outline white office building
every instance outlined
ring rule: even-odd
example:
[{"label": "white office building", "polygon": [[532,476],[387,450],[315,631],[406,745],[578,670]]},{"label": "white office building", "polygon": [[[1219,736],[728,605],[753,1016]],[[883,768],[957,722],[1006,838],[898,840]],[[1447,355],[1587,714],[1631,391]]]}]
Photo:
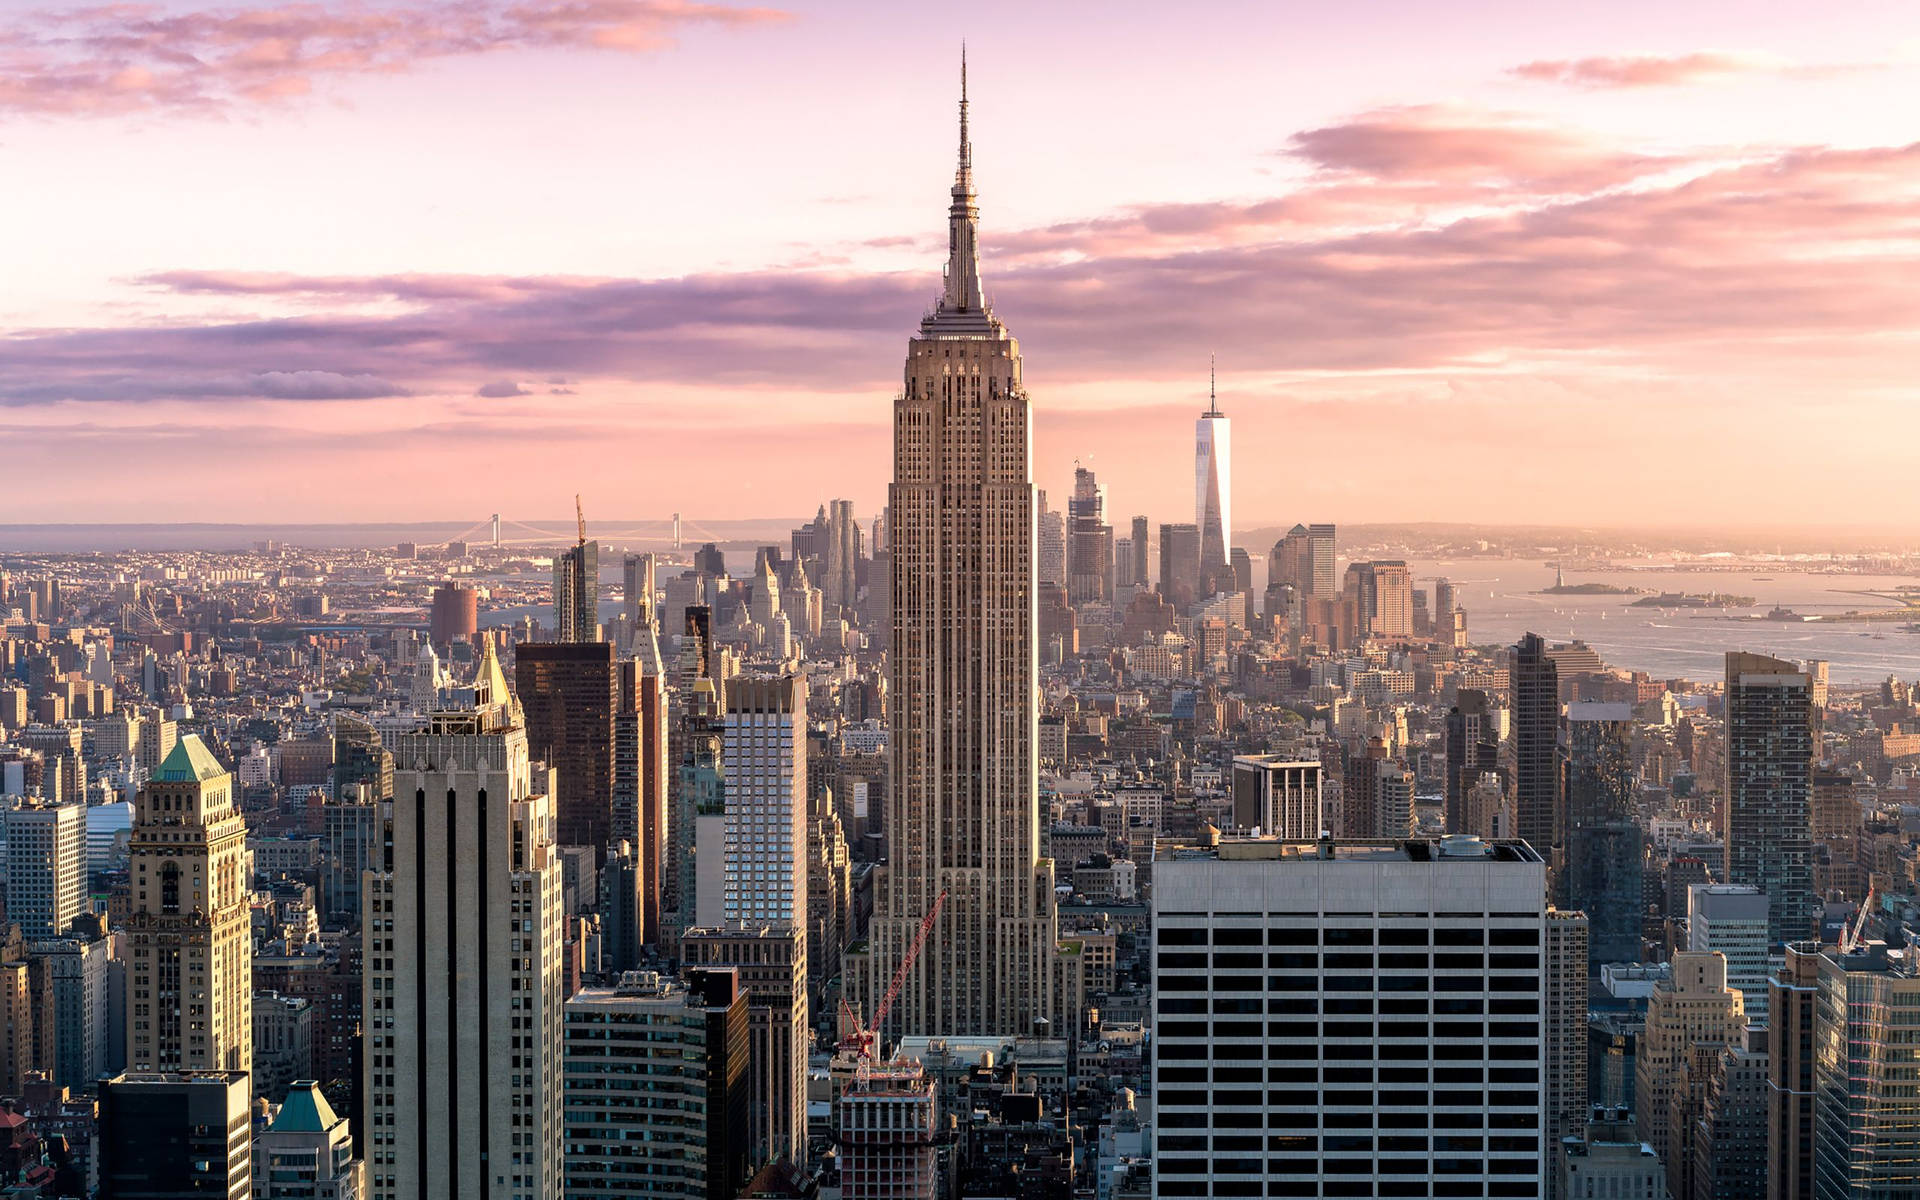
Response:
[{"label": "white office building", "polygon": [[444,1200],[488,1194],[500,1200],[559,1200],[562,1194],[561,1008],[564,1001],[562,883],[555,843],[552,773],[533,773],[521,719],[489,644],[485,644],[472,710],[434,712],[424,731],[401,734],[392,741],[396,767],[390,869],[368,874],[363,900],[366,1156],[371,1195],[392,1200]]},{"label": "white office building", "polygon": [[1727,960],[1727,986],[1743,994],[1747,1019],[1752,1026],[1767,1026],[1769,1018],[1768,978],[1770,973],[1768,915],[1769,899],[1754,886],[1730,884],[1694,884],[1689,887],[1687,949],[1693,951],[1719,951]]},{"label": "white office building", "polygon": [[23,936],[29,939],[60,938],[83,910],[86,900],[87,869],[86,808],[80,803],[54,805],[34,805],[8,810],[5,815],[7,878],[6,911],[8,920],[20,925]]},{"label": "white office building", "polygon": [[1438,841],[1316,842],[1229,838],[1212,847],[1166,851],[1155,864],[1154,1187],[1155,1196],[1539,1196],[1547,1192],[1543,1138],[1545,1071],[1544,862],[1526,844],[1457,837]]}]

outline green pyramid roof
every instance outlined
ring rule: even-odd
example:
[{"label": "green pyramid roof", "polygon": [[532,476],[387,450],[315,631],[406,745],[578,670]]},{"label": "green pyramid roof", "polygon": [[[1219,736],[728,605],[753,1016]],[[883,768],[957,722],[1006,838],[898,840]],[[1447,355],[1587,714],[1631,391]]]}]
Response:
[{"label": "green pyramid roof", "polygon": [[271,1127],[271,1132],[324,1133],[337,1124],[338,1118],[319,1089],[317,1081],[294,1081]]},{"label": "green pyramid roof", "polygon": [[179,738],[174,747],[160,766],[149,778],[154,782],[173,783],[206,781],[227,773],[198,735],[189,734]]}]

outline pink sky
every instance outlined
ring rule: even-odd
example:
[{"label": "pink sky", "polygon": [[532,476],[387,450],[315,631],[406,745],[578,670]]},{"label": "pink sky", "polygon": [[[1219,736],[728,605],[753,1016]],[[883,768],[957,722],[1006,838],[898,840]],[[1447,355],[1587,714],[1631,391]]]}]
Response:
[{"label": "pink sky", "polygon": [[1023,346],[1037,417],[1036,477],[1063,497],[1077,456],[1100,472],[1115,514],[1191,520],[1191,441],[1212,351],[1235,432],[1235,517],[1243,527],[1306,520],[1897,526],[1920,424],[1920,10],[1909,4],[1001,4],[700,4],[688,0],[66,8],[0,2],[0,452],[10,500],[0,522],[472,519],[563,515],[577,490],[608,517],[790,515],[842,494],[868,515],[883,502],[903,345],[938,286],[952,158],[957,43],[969,39],[987,286]]}]

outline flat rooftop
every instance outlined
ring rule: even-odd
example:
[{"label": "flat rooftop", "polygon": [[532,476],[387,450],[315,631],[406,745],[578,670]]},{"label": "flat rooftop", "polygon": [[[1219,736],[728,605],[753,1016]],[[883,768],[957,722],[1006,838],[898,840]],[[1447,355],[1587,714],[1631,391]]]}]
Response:
[{"label": "flat rooftop", "polygon": [[1214,860],[1219,861],[1326,861],[1368,863],[1406,862],[1427,863],[1543,862],[1538,853],[1524,840],[1487,841],[1466,835],[1431,839],[1352,840],[1334,839],[1306,841],[1271,838],[1221,836],[1216,844],[1161,843],[1155,848],[1158,861]]}]

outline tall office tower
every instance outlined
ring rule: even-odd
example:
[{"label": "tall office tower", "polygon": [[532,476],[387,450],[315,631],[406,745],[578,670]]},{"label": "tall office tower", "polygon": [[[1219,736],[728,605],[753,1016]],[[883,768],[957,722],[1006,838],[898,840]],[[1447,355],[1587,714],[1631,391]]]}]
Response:
[{"label": "tall office tower", "polygon": [[349,784],[337,800],[326,801],[321,810],[324,857],[320,870],[320,905],[328,921],[358,927],[362,914],[362,876],[366,871],[378,868],[382,863],[383,817],[391,819],[391,798],[376,802],[368,798],[369,790],[362,784]]},{"label": "tall office tower", "polygon": [[459,642],[464,642],[472,638],[478,627],[478,594],[475,588],[447,581],[432,592],[429,622],[429,640],[435,646],[444,650]]},{"label": "tall office tower", "polygon": [[1252,561],[1248,551],[1240,547],[1234,547],[1230,553],[1230,567],[1234,590],[1244,597],[1243,627],[1250,630],[1254,624],[1254,591],[1252,585]]},{"label": "tall office tower", "polygon": [[345,714],[339,714],[334,718],[332,780],[335,797],[344,796],[348,788],[357,785],[363,789],[363,798],[370,803],[392,799],[393,762],[391,753],[385,749],[379,734],[370,724]]},{"label": "tall office tower", "polygon": [[1105,490],[1091,470],[1076,466],[1074,497],[1069,501],[1068,588],[1070,601],[1076,605],[1087,603],[1111,603],[1113,596],[1113,528],[1104,518]]},{"label": "tall office tower", "polygon": [[835,1129],[843,1197],[847,1200],[935,1200],[938,1194],[936,1089],[919,1062],[909,1059],[904,1062],[863,1067],[837,1101]]},{"label": "tall office tower", "polygon": [[255,1170],[265,1186],[260,1196],[273,1200],[359,1200],[365,1193],[365,1162],[355,1157],[348,1119],[337,1115],[314,1080],[296,1080],[272,1122],[254,1141]]},{"label": "tall office tower", "polygon": [[1353,600],[1358,621],[1358,636],[1363,639],[1370,638],[1405,641],[1413,637],[1413,597],[1411,575],[1404,560],[1350,563],[1345,578],[1345,595]]},{"label": "tall office tower", "polygon": [[1231,511],[1231,421],[1219,409],[1210,366],[1209,407],[1196,421],[1195,486],[1195,524],[1199,531],[1199,572],[1203,581],[1228,565],[1232,538]]},{"label": "tall office tower", "polygon": [[101,1199],[160,1197],[224,1197],[228,1200],[248,1200],[252,1195],[252,1134],[250,1081],[245,1071],[128,1072],[104,1083],[100,1096],[98,1132],[93,1150]]},{"label": "tall office tower", "polygon": [[621,706],[618,694],[619,672],[611,643],[588,642],[524,643],[516,651],[515,692],[525,715],[525,743],[531,757],[555,769],[558,779],[556,800],[558,845],[605,848],[613,832],[614,720]]},{"label": "tall office tower", "polygon": [[1591,922],[1590,961],[1596,974],[1601,963],[1640,962],[1644,849],[1641,831],[1635,819],[1635,773],[1632,750],[1632,709],[1627,703],[1574,702],[1567,707],[1560,744],[1564,841],[1559,861],[1554,863],[1555,905],[1588,913]]},{"label": "tall office tower", "polygon": [[670,705],[661,657],[650,627],[644,627],[639,635],[643,642],[642,657],[617,662],[617,709],[614,716],[614,745],[610,843],[625,840],[632,848],[638,893],[637,921],[631,929],[640,944],[655,942],[661,931],[668,822]]},{"label": "tall office tower", "polygon": [[1811,1200],[1813,1193],[1812,1171],[1815,1103],[1815,1017],[1819,996],[1822,956],[1819,942],[1788,943],[1782,967],[1775,969],[1768,986],[1770,1021],[1768,1049],[1767,1144],[1769,1158],[1766,1200]]},{"label": "tall office tower", "polygon": [[1132,570],[1135,584],[1141,587],[1150,587],[1152,583],[1151,570],[1150,528],[1147,516],[1136,515],[1131,520],[1131,540],[1133,557]]},{"label": "tall office tower", "polygon": [[1492,834],[1490,829],[1475,828],[1469,818],[1469,799],[1473,788],[1484,774],[1497,769],[1499,752],[1499,730],[1485,691],[1463,688],[1457,692],[1456,701],[1445,716],[1445,793],[1444,806],[1445,828],[1450,833],[1463,833],[1486,837]]},{"label": "tall office tower", "polygon": [[1512,737],[1512,761],[1510,778],[1519,835],[1551,862],[1558,835],[1559,781],[1557,742],[1560,710],[1556,664],[1546,656],[1544,639],[1528,632],[1514,648],[1510,672]]},{"label": "tall office tower", "polygon": [[1038,514],[1036,520],[1036,546],[1035,575],[1037,583],[1066,587],[1068,580],[1066,515],[1058,510],[1049,510],[1046,503],[1046,492],[1038,492]]},{"label": "tall office tower", "polygon": [[1635,1124],[1641,1139],[1651,1144],[1670,1172],[1676,1162],[1670,1124],[1670,1112],[1683,1069],[1683,1061],[1697,1045],[1716,1049],[1743,1043],[1747,1021],[1742,994],[1727,987],[1725,956],[1715,952],[1681,951],[1672,958],[1670,977],[1654,985],[1635,1061]]},{"label": "tall office tower", "polygon": [[774,563],[764,547],[756,557],[755,570],[751,585],[751,592],[748,604],[748,614],[753,623],[765,630],[771,629],[775,616],[781,612],[781,603],[779,583],[774,571]]},{"label": "tall office tower", "polygon": [[1696,1200],[1756,1200],[1766,1194],[1768,1161],[1767,1146],[1767,1052],[1745,1046],[1723,1048],[1707,1075],[1700,1104],[1701,1111],[1693,1130],[1692,1195]]},{"label": "tall office tower", "polygon": [[233,806],[231,777],[196,734],[182,737],[139,795],[130,844],[131,908],[126,925],[128,940],[128,1065],[136,1072],[205,1071],[250,1072],[252,1027],[251,898],[246,870],[246,822]]},{"label": "tall office tower", "polygon": [[596,641],[599,636],[598,613],[598,545],[596,541],[582,540],[576,545],[556,554],[553,561],[553,593],[554,641],[566,643]]},{"label": "tall office tower", "polygon": [[1270,552],[1268,563],[1268,591],[1273,592],[1290,586],[1297,597],[1304,598],[1314,594],[1314,568],[1311,537],[1305,525],[1296,524],[1290,531],[1275,543]]},{"label": "tall office tower", "polygon": [[1794,663],[1742,652],[1728,652],[1726,659],[1727,746],[1722,828],[1726,845],[1726,882],[1755,886],[1769,898],[1769,941],[1776,946],[1813,935],[1816,902],[1812,886],[1811,839],[1811,780],[1815,753],[1810,679]]},{"label": "tall office tower", "polygon": [[829,790],[824,789],[811,803],[807,824],[807,901],[808,915],[807,944],[813,989],[810,995],[810,1012],[823,1012],[826,1004],[825,985],[841,977],[843,954],[854,924],[852,862],[843,827]]},{"label": "tall office tower", "polygon": [[1183,613],[1201,598],[1202,581],[1199,566],[1199,528],[1190,524],[1161,524],[1159,534],[1159,594],[1174,608]]},{"label": "tall office tower", "polygon": [[629,1197],[658,1197],[679,1200],[734,1200],[751,1173],[743,1130],[747,1127],[748,1020],[746,995],[735,970],[694,970],[684,985],[647,971],[627,972],[614,987],[583,989],[565,1002],[565,1079],[567,1122],[565,1193],[571,1200],[624,1200]]},{"label": "tall office tower", "polygon": [[1545,1191],[1541,1070],[1546,1061],[1544,863],[1524,844],[1451,837],[1441,841],[1291,843],[1274,839],[1222,839],[1214,849],[1166,851],[1154,865],[1154,1195],[1410,1195],[1539,1196]]},{"label": "tall office tower", "polygon": [[627,615],[636,629],[643,625],[652,625],[655,620],[656,576],[656,557],[651,553],[626,554],[623,560],[623,588]]},{"label": "tall office tower", "polygon": [[1813,1046],[1815,1081],[1812,1182],[1815,1200],[1913,1196],[1920,1167],[1920,1118],[1916,1118],[1911,1084],[1920,1036],[1920,975],[1916,974],[1913,949],[1894,950],[1874,940],[1848,954],[1829,949],[1820,957]]},{"label": "tall office tower", "polygon": [[857,598],[858,527],[853,515],[851,501],[835,499],[828,506],[827,539],[822,560],[824,571],[821,586],[828,611],[834,615],[843,615],[854,608]]},{"label": "tall office tower", "polygon": [[488,642],[476,675],[472,710],[434,712],[425,729],[395,738],[396,798],[388,869],[367,875],[363,1004],[367,1024],[362,1087],[371,1195],[382,1200],[440,1200],[487,1195],[559,1200],[562,1175],[561,1014],[563,917],[550,770],[535,776],[518,708]]},{"label": "tall office tower", "polygon": [[728,688],[726,719],[722,742],[722,772],[725,782],[724,898],[721,919],[728,926],[785,923],[804,927],[807,918],[806,747],[807,688],[802,676],[737,680]]},{"label": "tall office tower", "polygon": [[598,542],[583,539],[575,545],[555,553],[553,560],[553,640],[561,642],[591,642],[599,638],[599,619]]},{"label": "tall office tower", "polygon": [[1285,755],[1235,756],[1232,767],[1233,823],[1237,831],[1257,829],[1264,835],[1291,840],[1313,840],[1327,830],[1322,804],[1323,770],[1319,761],[1296,761]]},{"label": "tall office tower", "polygon": [[1052,863],[1039,857],[1036,743],[1038,673],[1030,404],[1022,385],[1018,343],[983,301],[963,71],[959,162],[949,215],[950,251],[943,294],[909,345],[903,391],[895,409],[895,477],[889,493],[893,520],[893,634],[888,711],[892,772],[886,825],[889,859],[876,899],[864,995],[876,1002],[939,896],[947,895],[937,926],[907,976],[892,1017],[905,1034],[1028,1033],[1050,1010],[1056,926]]},{"label": "tall office tower", "polygon": [[1438,577],[1434,584],[1434,619],[1436,631],[1443,634],[1452,629],[1451,616],[1458,606],[1454,586],[1447,577]]},{"label": "tall office tower", "polygon": [[26,950],[31,969],[29,977],[39,1006],[33,1017],[40,1067],[56,1085],[70,1088],[77,1094],[90,1088],[107,1071],[110,1055],[108,980],[109,942],[76,929],[71,937],[27,941]]},{"label": "tall office tower", "polygon": [[1688,918],[1687,949],[1694,951],[1718,951],[1727,958],[1727,984],[1745,996],[1745,1011],[1750,1024],[1763,1027],[1769,1024],[1769,898],[1747,885],[1695,883],[1687,891]]},{"label": "tall office tower", "polygon": [[79,803],[25,806],[4,812],[5,850],[7,867],[6,918],[19,925],[23,936],[31,940],[61,937],[86,905],[87,885],[86,842],[86,805]]},{"label": "tall office tower", "polygon": [[1141,582],[1133,576],[1134,562],[1133,544],[1130,538],[1123,537],[1115,540],[1113,549],[1114,559],[1114,587],[1117,601],[1121,600],[1123,590],[1139,586]]},{"label": "tall office tower", "polygon": [[[1544,936],[1544,1057],[1546,1066],[1544,1108],[1545,1145],[1549,1152],[1584,1129],[1590,1106],[1588,1047],[1588,997],[1589,921],[1587,913],[1551,909],[1546,913]],[[1554,1196],[1558,1178],[1549,1172],[1547,1196]]]},{"label": "tall office tower", "polygon": [[805,925],[768,924],[749,927],[702,926],[688,929],[680,941],[681,959],[689,967],[736,969],[747,997],[749,1042],[747,1144],[750,1158],[755,1165],[785,1158],[802,1165],[807,1161],[807,1079],[809,1042],[808,967]]}]

